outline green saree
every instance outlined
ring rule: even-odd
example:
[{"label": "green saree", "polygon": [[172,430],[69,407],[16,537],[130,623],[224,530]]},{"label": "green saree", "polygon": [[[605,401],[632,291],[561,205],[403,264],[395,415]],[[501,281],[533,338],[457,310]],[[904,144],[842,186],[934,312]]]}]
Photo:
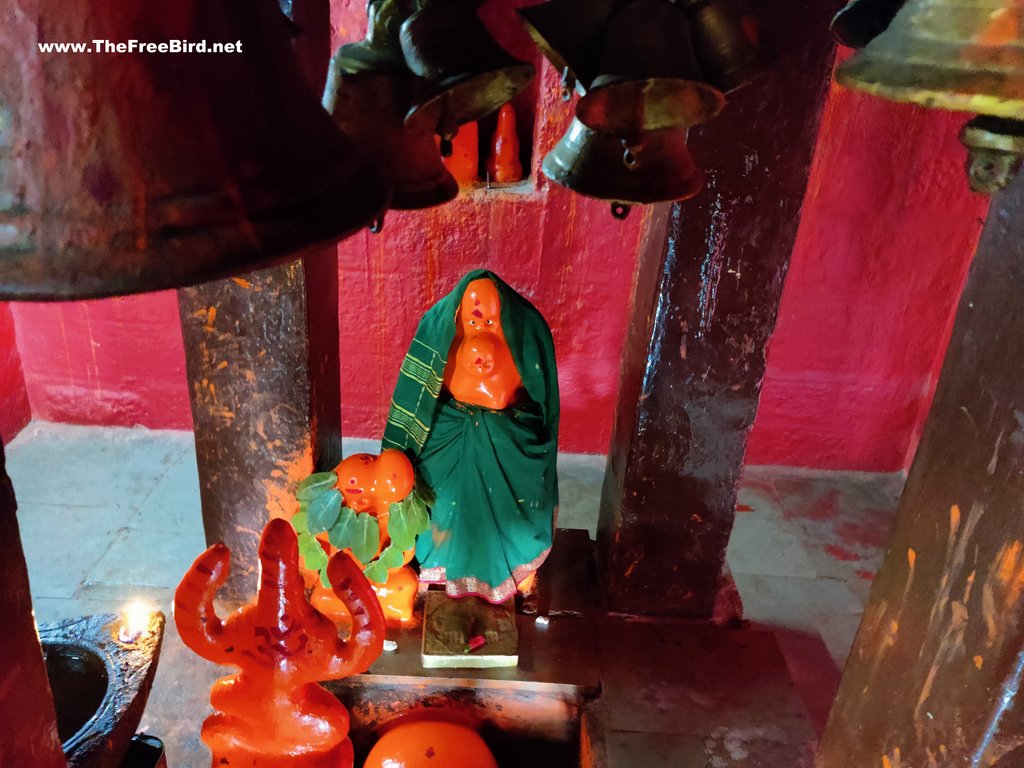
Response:
[{"label": "green saree", "polygon": [[[426,485],[432,500],[430,529],[419,537],[416,551],[423,581],[444,583],[449,596],[476,594],[492,602],[501,602],[514,594],[517,584],[540,566],[550,549],[557,501],[556,467],[559,402],[554,349],[550,331],[539,311],[490,271],[478,270],[463,277],[457,287],[425,313],[400,370],[382,446],[406,451],[417,470],[418,482]],[[494,281],[501,298],[501,318],[506,340],[523,381],[524,397],[515,405],[500,411],[458,402],[443,387],[444,370],[456,330],[455,318],[467,284],[482,277]]]}]

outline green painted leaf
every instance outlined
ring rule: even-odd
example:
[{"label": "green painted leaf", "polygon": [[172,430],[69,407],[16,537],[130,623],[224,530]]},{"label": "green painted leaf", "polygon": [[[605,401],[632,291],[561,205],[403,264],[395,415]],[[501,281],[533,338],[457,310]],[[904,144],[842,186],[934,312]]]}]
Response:
[{"label": "green painted leaf", "polygon": [[293,528],[296,532],[298,534],[308,533],[308,516],[306,512],[301,511],[292,516],[290,522]]},{"label": "green painted leaf", "polygon": [[327,574],[327,568],[322,568],[320,575],[321,582],[324,587],[328,589],[332,589],[332,584],[331,584]]},{"label": "green painted leaf", "polygon": [[353,532],[350,548],[356,559],[363,563],[367,563],[376,555],[380,542],[380,530],[376,519],[370,514],[365,513],[356,515],[352,526]]},{"label": "green painted leaf", "polygon": [[379,558],[379,562],[382,562],[388,569],[401,567],[404,561],[404,550],[393,545],[391,545],[382,552]]},{"label": "green painted leaf", "polygon": [[355,514],[348,507],[341,507],[340,514],[338,520],[328,532],[328,538],[331,544],[340,550],[345,549],[350,547],[353,533],[353,525]]},{"label": "green painted leaf", "polygon": [[380,560],[376,560],[364,569],[364,574],[369,581],[381,584],[387,581],[388,576],[388,572],[387,568]]},{"label": "green painted leaf", "polygon": [[325,532],[331,529],[338,520],[342,506],[342,496],[336,489],[330,489],[311,500],[308,513],[308,529],[315,534]]},{"label": "green painted leaf", "polygon": [[308,477],[299,484],[296,493],[298,501],[309,501],[320,494],[336,485],[338,478],[334,472],[323,472],[314,474]]},{"label": "green painted leaf", "polygon": [[390,505],[388,524],[388,531],[392,545],[403,551],[410,549],[415,545],[415,533],[409,530],[409,512],[408,505],[399,503]]},{"label": "green painted leaf", "polygon": [[407,505],[408,525],[410,532],[414,535],[418,535],[426,531],[429,527],[429,512],[427,506],[418,495],[414,494],[409,499]]},{"label": "green painted leaf", "polygon": [[318,545],[301,551],[304,563],[307,569],[312,570],[319,571],[327,565],[328,558],[322,548]]}]

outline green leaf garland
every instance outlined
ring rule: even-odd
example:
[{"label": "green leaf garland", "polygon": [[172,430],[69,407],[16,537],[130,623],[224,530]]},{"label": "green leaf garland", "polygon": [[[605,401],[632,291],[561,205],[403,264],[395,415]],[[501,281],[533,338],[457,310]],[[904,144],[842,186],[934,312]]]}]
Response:
[{"label": "green leaf garland", "polygon": [[298,536],[300,554],[307,569],[318,571],[324,586],[331,588],[326,572],[328,557],[316,536],[325,533],[330,544],[340,550],[349,550],[356,559],[365,564],[364,574],[371,582],[382,583],[386,581],[389,569],[400,567],[405,559],[404,553],[415,546],[417,536],[429,528],[429,514],[427,506],[416,488],[404,501],[389,505],[388,532],[391,542],[378,554],[381,537],[381,521],[372,514],[356,512],[345,506],[342,495],[336,488],[338,477],[333,471],[312,474],[298,486],[296,496],[300,503],[300,509],[290,521]]}]

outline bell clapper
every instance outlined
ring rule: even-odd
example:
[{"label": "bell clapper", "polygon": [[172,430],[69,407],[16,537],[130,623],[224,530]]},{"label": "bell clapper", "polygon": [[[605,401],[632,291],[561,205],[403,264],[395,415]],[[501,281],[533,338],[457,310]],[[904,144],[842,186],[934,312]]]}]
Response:
[{"label": "bell clapper", "polygon": [[373,234],[379,234],[383,230],[385,218],[384,214],[382,213],[372,220],[368,227],[369,231]]},{"label": "bell clapper", "polygon": [[631,210],[631,206],[627,204],[617,202],[611,203],[611,213],[614,218],[618,220],[624,220],[628,217]]},{"label": "bell clapper", "polygon": [[622,161],[626,168],[631,171],[636,170],[640,164],[639,154],[641,149],[641,145],[631,145],[627,139],[622,139],[621,142],[623,149]]}]

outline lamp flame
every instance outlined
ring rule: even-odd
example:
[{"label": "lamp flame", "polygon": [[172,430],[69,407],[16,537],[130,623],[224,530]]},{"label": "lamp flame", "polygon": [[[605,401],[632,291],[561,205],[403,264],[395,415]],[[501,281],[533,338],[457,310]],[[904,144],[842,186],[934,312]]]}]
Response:
[{"label": "lamp flame", "polygon": [[122,611],[122,621],[118,634],[119,641],[126,643],[134,643],[139,641],[144,635],[148,634],[152,617],[155,612],[153,607],[141,600],[136,600],[127,604]]}]

